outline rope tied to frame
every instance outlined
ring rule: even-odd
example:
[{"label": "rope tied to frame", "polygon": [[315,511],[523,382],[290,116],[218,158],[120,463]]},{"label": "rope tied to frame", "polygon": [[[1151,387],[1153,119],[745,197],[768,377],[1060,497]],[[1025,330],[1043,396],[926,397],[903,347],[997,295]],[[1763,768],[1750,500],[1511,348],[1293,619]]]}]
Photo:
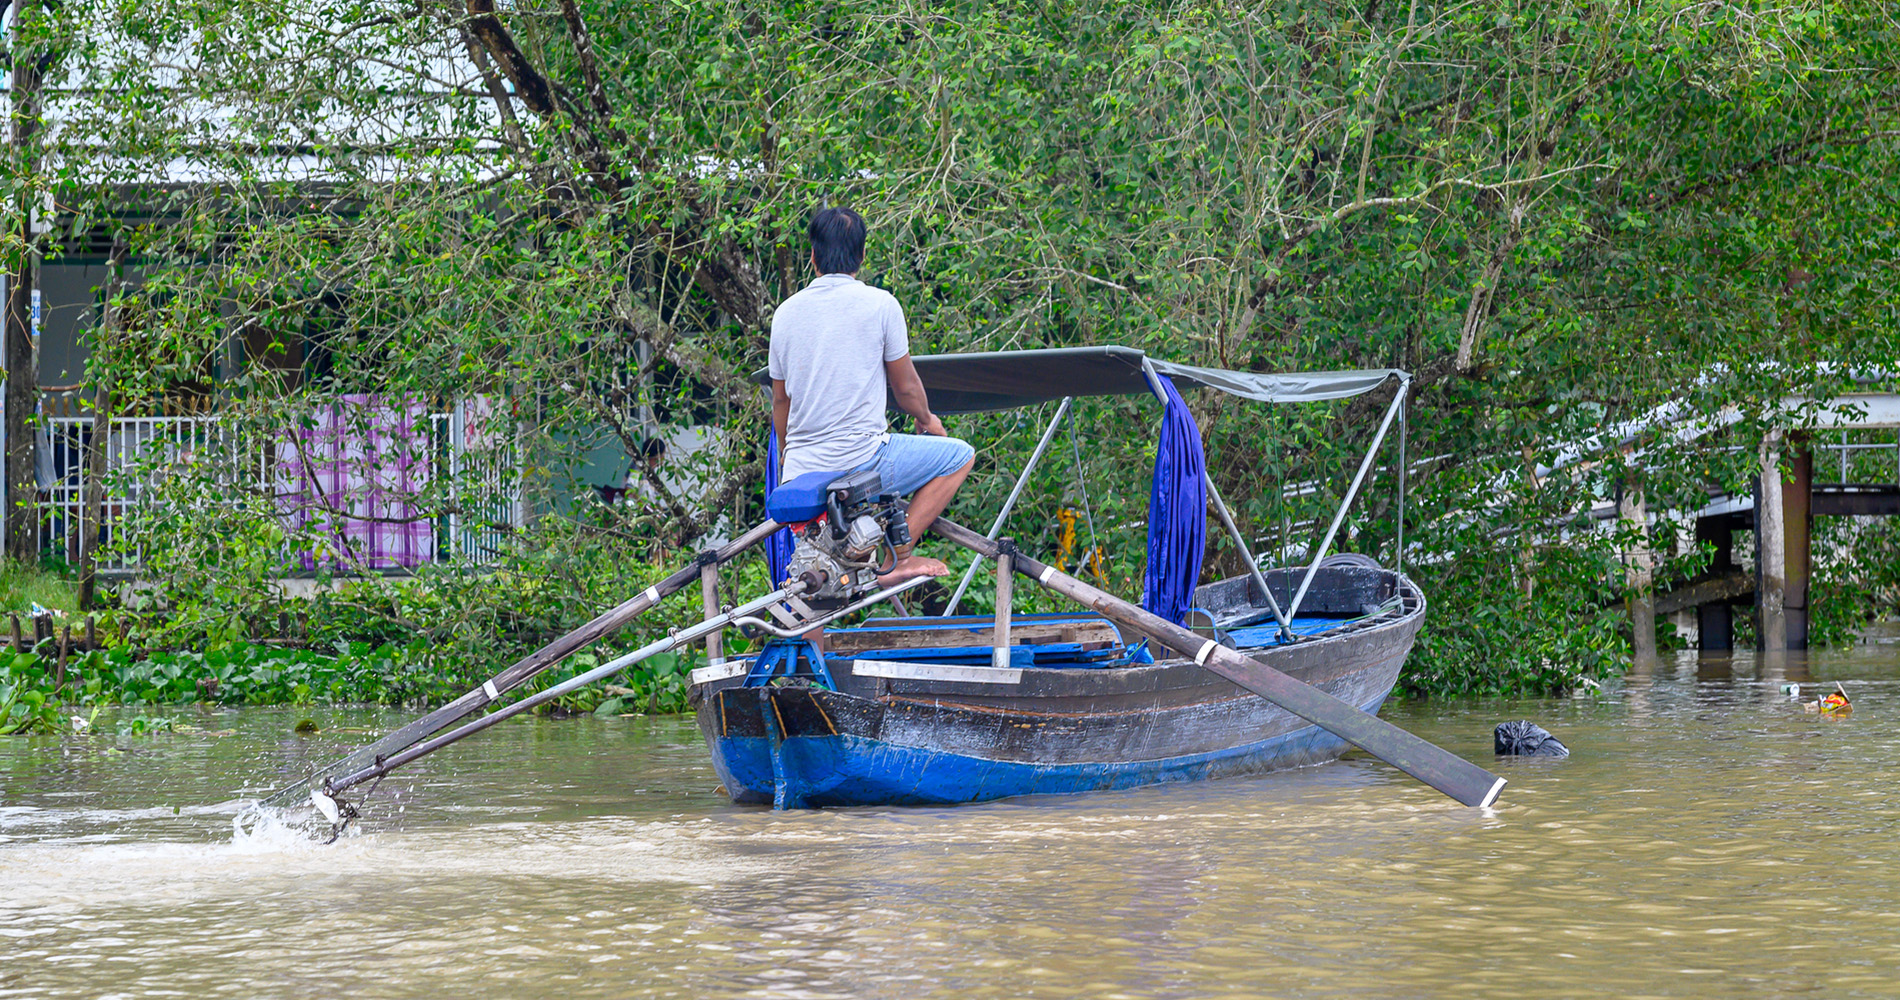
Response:
[{"label": "rope tied to frame", "polygon": [[1072,448],[1072,454],[1076,481],[1080,494],[1088,531],[1089,545],[1088,553],[1080,560],[1080,566],[1085,569],[1092,569],[1099,582],[1103,573],[1104,556],[1098,540],[1080,452],[1074,412],[1072,408],[1067,415],[1067,429]]}]

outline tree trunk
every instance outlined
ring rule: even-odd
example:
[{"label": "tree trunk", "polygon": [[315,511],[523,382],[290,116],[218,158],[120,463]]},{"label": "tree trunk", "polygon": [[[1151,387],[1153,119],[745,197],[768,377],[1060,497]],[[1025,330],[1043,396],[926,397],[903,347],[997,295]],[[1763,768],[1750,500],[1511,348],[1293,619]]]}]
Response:
[{"label": "tree trunk", "polygon": [[[5,553],[16,560],[31,561],[37,558],[36,476],[36,444],[32,417],[38,392],[31,331],[31,289],[34,282],[33,266],[24,259],[9,281],[6,310],[5,351],[6,384],[5,401],[6,482],[8,503],[5,513]],[[21,222],[21,235],[30,237],[29,223]]]},{"label": "tree trunk", "polygon": [[[4,325],[6,483],[8,504],[5,513],[5,551],[14,559],[31,562],[38,558],[35,410],[38,396],[37,369],[32,332],[32,293],[37,283],[33,218],[37,207],[34,194],[29,190],[18,197],[19,264],[9,280]],[[28,177],[38,172],[33,148],[41,111],[41,68],[38,61],[16,52],[13,70],[11,139],[23,171]]]},{"label": "tree trunk", "polygon": [[94,388],[92,429],[86,447],[86,489],[83,501],[80,563],[78,573],[77,600],[80,610],[92,610],[95,602],[97,551],[101,529],[104,483],[107,467],[107,447],[110,435],[112,398],[109,367],[113,347],[118,343],[124,314],[115,301],[123,289],[123,271],[126,249],[123,241],[116,241],[112,249],[103,320],[87,366]]},{"label": "tree trunk", "polygon": [[97,553],[102,526],[104,479],[107,472],[107,447],[110,431],[111,391],[102,380],[95,388],[93,422],[86,448],[86,490],[83,503],[80,564],[78,572],[77,600],[80,611],[93,610],[95,603]]}]

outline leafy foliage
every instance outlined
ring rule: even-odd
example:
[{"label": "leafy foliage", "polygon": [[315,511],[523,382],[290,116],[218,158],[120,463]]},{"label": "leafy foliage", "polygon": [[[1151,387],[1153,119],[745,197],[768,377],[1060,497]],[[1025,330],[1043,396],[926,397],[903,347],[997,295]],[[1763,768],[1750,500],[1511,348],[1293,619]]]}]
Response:
[{"label": "leafy foliage", "polygon": [[[1416,691],[1552,690],[1613,673],[1622,645],[1600,609],[1624,578],[1611,544],[1571,516],[1639,480],[1653,507],[1739,484],[1780,399],[1840,388],[1848,366],[1900,357],[1894,297],[1899,30],[1882,3],[1709,4],[1656,0],[1624,5],[844,2],[604,4],[258,6],[221,0],[94,1],[27,23],[13,45],[68,53],[50,72],[49,159],[16,150],[4,211],[54,191],[67,228],[106,227],[133,247],[138,314],[88,372],[129,407],[212,386],[232,421],[268,424],[291,395],[314,390],[437,399],[504,397],[524,429],[523,499],[538,512],[492,577],[452,566],[401,584],[365,580],[317,603],[325,635],[377,642],[424,638],[445,662],[474,663],[622,596],[611,562],[672,552],[756,514],[761,401],[746,377],[761,361],[772,306],[805,280],[802,217],[819,202],[851,203],[874,227],[866,276],[905,303],[917,352],[1123,342],[1180,361],[1260,369],[1404,366],[1412,371],[1413,553],[1436,608],[1407,682]],[[1220,489],[1256,533],[1300,556],[1384,398],[1294,413],[1196,399]],[[176,490],[135,534],[176,635],[217,639],[269,595],[271,497],[234,495],[210,473]],[[1153,410],[1141,401],[1093,402],[1082,464],[1117,584],[1137,578]],[[733,432],[695,457],[686,489],[654,482],[652,504],[586,507],[574,453],[603,443],[632,455],[653,427],[706,424]],[[1035,436],[1034,422],[1001,414],[954,420],[983,456],[954,513],[986,523]],[[1665,426],[1575,446],[1664,405],[1685,422],[1735,409],[1743,417],[1723,434],[1681,442]],[[1349,522],[1343,545],[1394,561],[1399,524],[1383,491]],[[473,483],[444,480],[414,497],[423,517],[480,508]],[[1011,522],[1022,543],[1049,545],[1054,501]],[[1038,484],[1053,498],[1076,489],[1059,467]],[[205,183],[168,183],[177,162]]]}]

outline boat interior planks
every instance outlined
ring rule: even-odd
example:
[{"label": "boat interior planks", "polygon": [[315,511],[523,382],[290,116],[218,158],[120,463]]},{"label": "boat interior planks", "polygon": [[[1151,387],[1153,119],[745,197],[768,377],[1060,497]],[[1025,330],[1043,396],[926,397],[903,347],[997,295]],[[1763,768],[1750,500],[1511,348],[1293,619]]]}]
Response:
[{"label": "boat interior planks", "polygon": [[[1393,573],[1354,562],[1342,565],[1324,565],[1316,572],[1314,584],[1300,607],[1303,615],[1340,618],[1360,618],[1381,608],[1399,594]],[[1217,625],[1226,629],[1244,623],[1268,620],[1273,616],[1259,587],[1250,576],[1239,576],[1197,588],[1194,606],[1210,613]],[[1277,568],[1261,573],[1281,607],[1287,607],[1299,584],[1304,568]]]}]

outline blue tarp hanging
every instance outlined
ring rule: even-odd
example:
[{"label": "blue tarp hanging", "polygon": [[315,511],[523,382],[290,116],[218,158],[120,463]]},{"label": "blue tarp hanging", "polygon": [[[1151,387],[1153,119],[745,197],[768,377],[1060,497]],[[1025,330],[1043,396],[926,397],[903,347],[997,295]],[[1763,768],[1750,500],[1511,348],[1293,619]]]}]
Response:
[{"label": "blue tarp hanging", "polygon": [[[794,540],[790,529],[781,529],[770,536],[765,543],[765,549],[771,574],[771,586],[776,587],[782,583],[786,576],[794,546]],[[765,484],[765,497],[768,501],[779,482],[780,457],[775,428],[768,427],[768,448]]]},{"label": "blue tarp hanging", "polygon": [[1178,625],[1183,621],[1201,572],[1206,530],[1205,454],[1197,423],[1168,377],[1156,375],[1166,408],[1158,441],[1152,484],[1146,566],[1142,603],[1145,609]]}]

